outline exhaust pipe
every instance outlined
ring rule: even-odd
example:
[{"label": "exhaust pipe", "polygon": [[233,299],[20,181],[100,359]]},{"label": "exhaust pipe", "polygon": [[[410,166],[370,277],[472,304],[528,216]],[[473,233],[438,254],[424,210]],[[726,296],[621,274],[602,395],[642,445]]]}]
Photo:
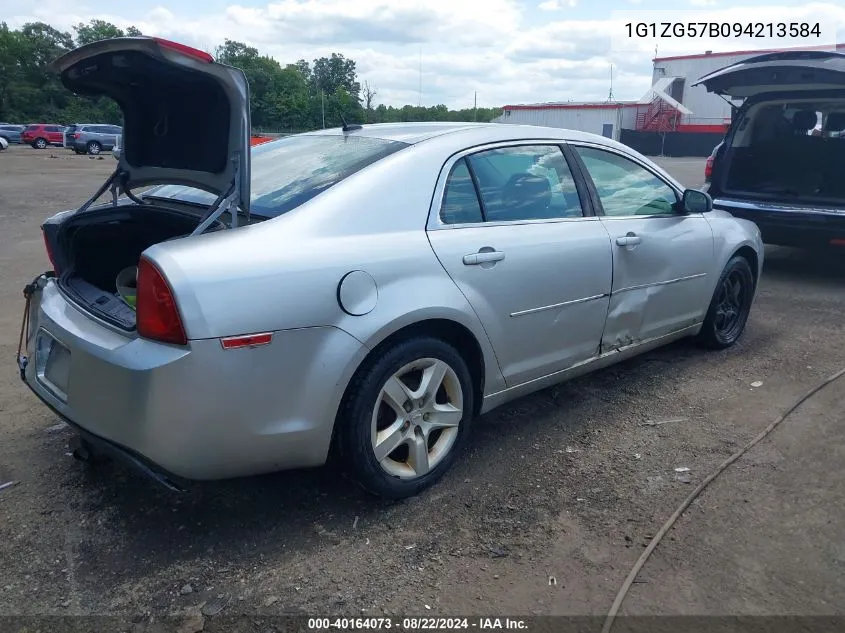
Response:
[{"label": "exhaust pipe", "polygon": [[74,459],[84,463],[90,463],[94,461],[94,456],[88,443],[84,439],[79,436],[74,436],[69,441],[69,449]]}]

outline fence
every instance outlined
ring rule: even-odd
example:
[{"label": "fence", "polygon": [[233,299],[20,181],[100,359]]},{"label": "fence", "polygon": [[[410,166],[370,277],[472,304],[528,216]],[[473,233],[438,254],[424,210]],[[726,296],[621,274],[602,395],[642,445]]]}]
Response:
[{"label": "fence", "polygon": [[623,129],[620,134],[620,142],[645,155],[652,156],[687,157],[704,157],[709,156],[713,149],[723,138],[724,134],[720,132],[704,132],[674,131],[660,132]]}]

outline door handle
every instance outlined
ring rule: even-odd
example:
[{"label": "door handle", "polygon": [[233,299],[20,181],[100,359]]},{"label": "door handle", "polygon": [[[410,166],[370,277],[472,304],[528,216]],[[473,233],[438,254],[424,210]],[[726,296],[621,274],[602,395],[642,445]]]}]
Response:
[{"label": "door handle", "polygon": [[492,263],[503,260],[505,257],[505,253],[498,251],[480,251],[480,252],[468,254],[463,257],[463,263],[466,265],[478,265],[486,263]]},{"label": "door handle", "polygon": [[616,238],[616,244],[620,246],[626,247],[630,249],[635,247],[641,243],[642,238],[633,233],[629,233],[628,235],[622,236]]}]

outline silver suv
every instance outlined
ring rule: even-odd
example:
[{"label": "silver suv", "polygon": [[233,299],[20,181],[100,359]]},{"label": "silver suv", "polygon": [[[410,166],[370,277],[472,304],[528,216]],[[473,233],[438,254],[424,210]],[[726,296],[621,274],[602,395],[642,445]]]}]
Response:
[{"label": "silver suv", "polygon": [[122,128],[118,126],[102,124],[77,124],[69,127],[65,133],[65,145],[78,154],[84,154],[99,155],[103,150],[109,151],[115,146],[117,139],[122,133]]}]

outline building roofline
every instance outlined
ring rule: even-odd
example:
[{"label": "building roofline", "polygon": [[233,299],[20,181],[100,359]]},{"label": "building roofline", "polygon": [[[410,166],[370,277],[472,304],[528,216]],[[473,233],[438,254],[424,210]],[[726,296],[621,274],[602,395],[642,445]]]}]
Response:
[{"label": "building roofline", "polygon": [[637,102],[617,102],[615,103],[549,103],[527,104],[507,105],[503,106],[502,110],[529,110],[552,109],[617,109],[627,107],[634,107],[645,104]]},{"label": "building roofline", "polygon": [[714,57],[723,57],[741,55],[774,53],[784,51],[800,51],[804,50],[809,51],[845,51],[845,42],[843,44],[801,47],[792,47],[769,49],[763,49],[732,51],[670,56],[653,58],[653,63],[678,60],[709,58]]}]

